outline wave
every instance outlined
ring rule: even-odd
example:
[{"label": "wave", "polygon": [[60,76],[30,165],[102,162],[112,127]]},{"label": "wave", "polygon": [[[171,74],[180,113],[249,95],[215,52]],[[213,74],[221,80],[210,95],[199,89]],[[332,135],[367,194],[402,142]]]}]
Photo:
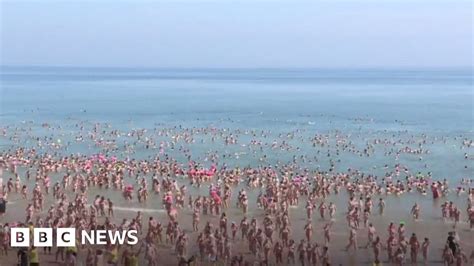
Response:
[{"label": "wave", "polygon": [[121,211],[136,212],[141,211],[139,212],[146,213],[166,213],[166,211],[162,209],[153,209],[134,207],[130,207],[114,206],[113,209],[115,211]]}]

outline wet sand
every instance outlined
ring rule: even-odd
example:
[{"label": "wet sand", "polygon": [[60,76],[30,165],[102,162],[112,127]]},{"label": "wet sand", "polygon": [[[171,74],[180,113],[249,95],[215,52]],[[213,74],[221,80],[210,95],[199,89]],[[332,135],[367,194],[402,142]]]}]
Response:
[{"label": "wet sand", "polygon": [[[379,236],[384,240],[388,237],[387,226],[390,222],[405,222],[407,235],[415,231],[419,238],[429,237],[431,242],[429,265],[442,264],[441,253],[449,231],[453,231],[453,222],[444,222],[441,218],[440,207],[443,202],[448,199],[463,207],[467,197],[454,195],[435,201],[429,196],[422,196],[413,193],[400,196],[391,195],[382,196],[388,202],[384,216],[379,216],[375,210],[369,221],[374,224]],[[348,229],[344,211],[348,197],[347,192],[342,192],[338,195],[331,195],[324,201],[329,202],[334,201],[338,209],[332,228],[332,240],[330,246],[331,261],[333,265],[370,265],[373,261],[372,250],[364,247],[367,242],[367,230],[362,225],[358,232],[358,244],[360,248],[357,252],[344,250],[348,240]],[[164,224],[169,221],[161,202],[161,196],[152,194],[147,202],[142,204],[135,202],[117,204],[114,209],[115,214],[114,221],[119,222],[124,218],[130,218],[135,216],[137,211],[143,211],[143,221],[147,221],[151,215]],[[302,197],[298,206],[290,206],[290,215],[292,227],[292,238],[298,241],[305,237],[303,228],[306,223],[305,202],[305,197]],[[192,212],[188,207],[179,211],[178,220],[179,224],[189,236],[188,255],[198,254],[196,240],[198,233],[192,231]],[[17,194],[10,194],[7,216],[0,218],[0,223],[12,221],[21,221],[25,219],[24,211],[27,202]],[[474,232],[470,230],[465,218],[458,226],[457,231],[460,237],[463,249],[469,252],[474,249]],[[159,244],[159,265],[177,265],[177,260],[173,245]],[[239,231],[237,239],[233,244],[232,254],[243,254],[248,261],[258,261],[248,250],[247,241],[241,240]],[[313,241],[323,244],[323,226],[331,220],[320,220],[318,211],[314,211],[312,222],[315,231]],[[420,221],[414,221],[409,212],[409,207],[415,200],[423,205]],[[243,216],[242,210],[232,206],[225,211],[230,220],[239,223]],[[264,215],[264,210],[258,208],[256,202],[250,202],[247,217],[254,217],[260,220]],[[42,265],[56,265],[53,247],[53,255],[40,254]],[[1,256],[2,260],[1,265],[15,265],[14,249],[10,249],[10,256]],[[207,220],[218,225],[219,215],[202,215],[201,220],[201,229]],[[204,187],[200,190],[195,188],[189,190],[192,196],[200,195],[206,196],[208,190]],[[97,189],[89,193],[91,202],[96,194],[106,191]],[[250,197],[255,198],[259,189],[249,189]],[[386,251],[382,251],[381,256],[383,262],[388,265]],[[80,251],[78,257],[80,261],[85,259],[85,251]],[[197,265],[214,265],[209,262],[203,261]],[[49,206],[52,202],[51,198],[45,205]],[[231,202],[236,203],[235,196]],[[43,216],[46,211],[38,214]],[[181,180],[183,184],[188,182]],[[104,221],[103,217],[98,221]],[[225,263],[220,261],[219,265]],[[245,187],[243,184],[238,187]],[[417,265],[424,265],[422,262]]]}]

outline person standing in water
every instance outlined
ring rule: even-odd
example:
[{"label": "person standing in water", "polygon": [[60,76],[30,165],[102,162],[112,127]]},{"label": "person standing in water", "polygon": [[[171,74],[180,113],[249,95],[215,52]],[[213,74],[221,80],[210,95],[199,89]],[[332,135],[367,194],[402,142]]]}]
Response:
[{"label": "person standing in water", "polygon": [[33,245],[30,249],[29,254],[29,265],[32,266],[38,266],[40,265],[39,260],[39,256],[37,248],[34,246]]}]

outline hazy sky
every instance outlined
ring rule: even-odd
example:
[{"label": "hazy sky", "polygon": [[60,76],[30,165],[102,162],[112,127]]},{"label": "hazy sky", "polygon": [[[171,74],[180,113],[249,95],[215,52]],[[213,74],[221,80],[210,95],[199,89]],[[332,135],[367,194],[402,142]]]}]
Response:
[{"label": "hazy sky", "polygon": [[473,61],[472,1],[456,0],[323,0],[301,1],[296,0],[276,1],[247,0],[235,1],[228,0],[210,1],[185,0],[177,1],[109,1],[105,0],[85,1],[45,1],[0,0],[1,16],[1,51],[0,64],[5,65],[115,66],[176,67],[397,67],[446,67],[471,66]]}]

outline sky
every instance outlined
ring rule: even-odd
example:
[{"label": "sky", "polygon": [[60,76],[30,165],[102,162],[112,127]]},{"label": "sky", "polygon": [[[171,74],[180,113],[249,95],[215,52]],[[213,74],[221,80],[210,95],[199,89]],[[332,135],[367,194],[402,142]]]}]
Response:
[{"label": "sky", "polygon": [[137,0],[131,1],[118,1],[98,0],[92,1],[54,0],[0,0],[0,64],[18,66],[168,67],[179,68],[200,67],[204,68],[319,67],[328,68],[395,67],[473,67],[473,6],[472,1],[456,0],[318,0],[306,1],[236,0],[202,1],[198,0],[154,1]]}]

